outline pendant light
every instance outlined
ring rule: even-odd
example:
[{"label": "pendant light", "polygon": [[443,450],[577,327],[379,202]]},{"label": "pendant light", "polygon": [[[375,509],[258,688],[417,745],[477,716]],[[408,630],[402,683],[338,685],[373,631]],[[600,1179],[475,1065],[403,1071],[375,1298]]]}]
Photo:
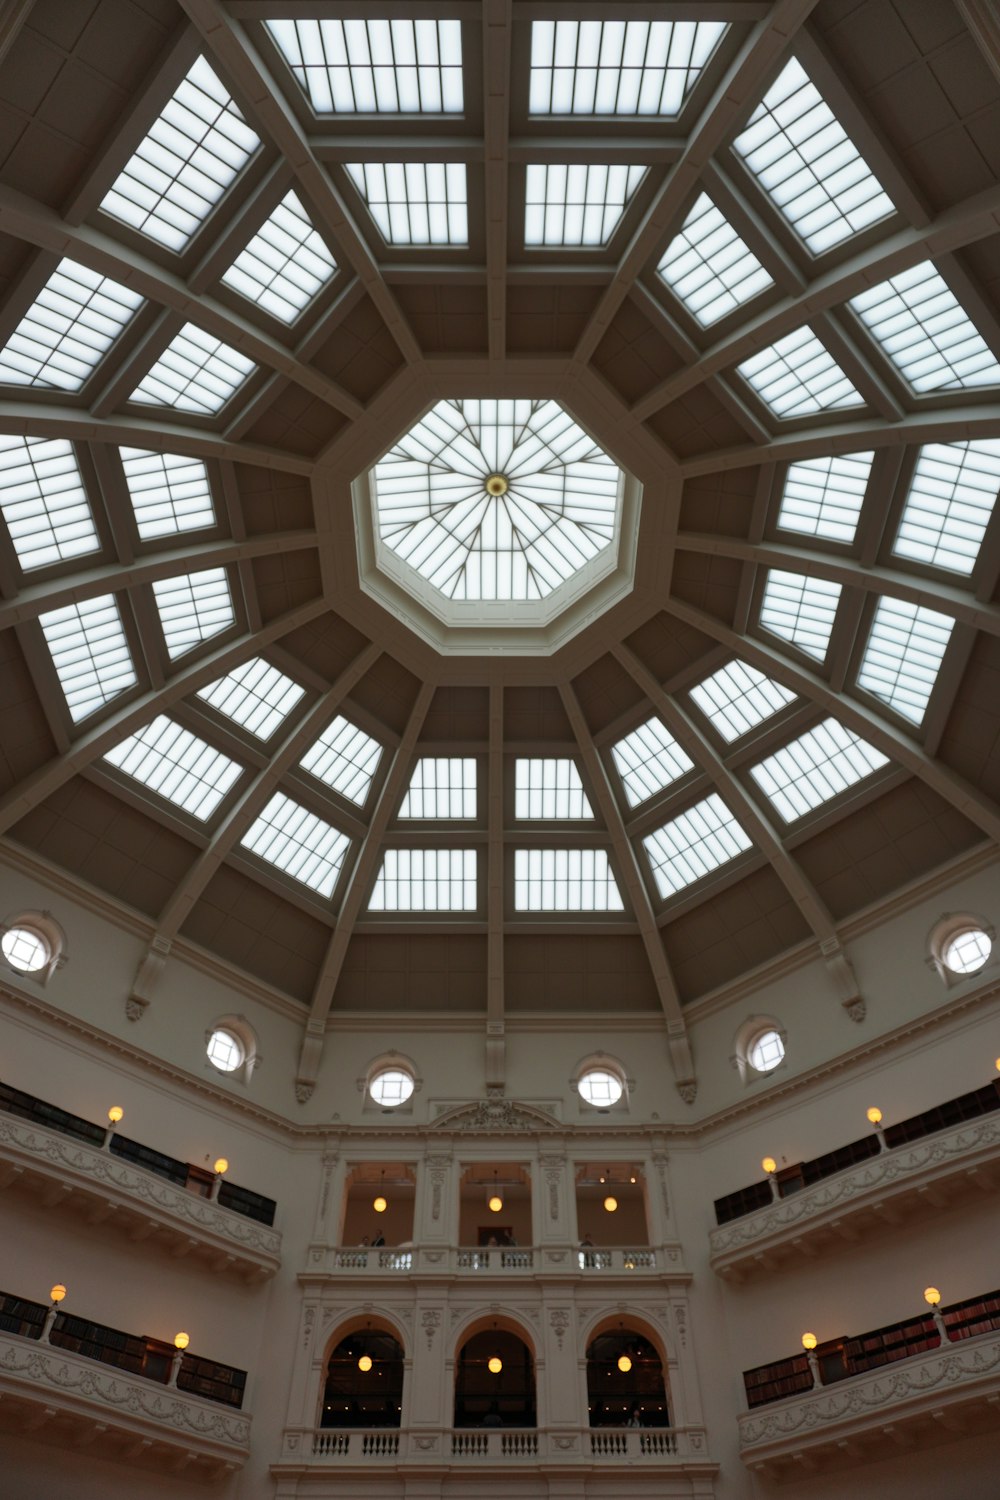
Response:
[{"label": "pendant light", "polygon": [[494,1213],[498,1213],[502,1211],[504,1205],[503,1198],[499,1190],[496,1170],[494,1170],[494,1180],[492,1192],[488,1196],[487,1202],[489,1210]]}]

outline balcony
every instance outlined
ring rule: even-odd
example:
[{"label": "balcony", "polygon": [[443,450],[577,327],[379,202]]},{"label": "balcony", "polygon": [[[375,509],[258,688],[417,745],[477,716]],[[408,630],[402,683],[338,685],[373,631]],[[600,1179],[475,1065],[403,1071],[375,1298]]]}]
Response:
[{"label": "balcony", "polygon": [[615,1276],[625,1277],[684,1276],[680,1247],[676,1243],[655,1247],[581,1247],[574,1245],[471,1247],[405,1245],[394,1247],[312,1247],[309,1259],[309,1276],[324,1275],[370,1277],[432,1275],[439,1279],[443,1273],[461,1279],[562,1277],[606,1279]]}]

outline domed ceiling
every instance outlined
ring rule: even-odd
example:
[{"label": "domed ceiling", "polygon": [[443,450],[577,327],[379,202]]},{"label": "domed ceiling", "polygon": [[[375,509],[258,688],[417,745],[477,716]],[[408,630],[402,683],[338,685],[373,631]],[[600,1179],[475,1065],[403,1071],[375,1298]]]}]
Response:
[{"label": "domed ceiling", "polygon": [[239,0],[38,0],[10,9],[0,33],[0,513],[4,859],[115,906],[151,946],[233,974],[302,1022],[301,1096],[317,1073],[324,1031],[338,1020],[392,1013],[481,1021],[498,1083],[506,1018],[662,1015],[685,1098],[698,1076],[685,1021],[691,1004],[822,953],[831,971],[821,1004],[859,1009],[849,941],[898,892],[987,849],[1000,833],[1000,524],[994,510],[1000,476],[1000,61],[987,8],[972,0],[789,0],[622,7],[628,18],[599,20],[593,7],[498,0],[379,9]]}]

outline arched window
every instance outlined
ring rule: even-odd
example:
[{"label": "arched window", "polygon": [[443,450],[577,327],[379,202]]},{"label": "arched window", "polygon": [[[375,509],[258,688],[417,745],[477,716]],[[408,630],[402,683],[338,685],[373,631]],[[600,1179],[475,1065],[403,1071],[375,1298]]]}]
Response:
[{"label": "arched window", "polygon": [[61,927],[48,912],[30,911],[10,916],[0,926],[0,952],[6,967],[20,977],[25,977],[44,985],[65,961],[66,937]]},{"label": "arched window", "polygon": [[930,961],[948,988],[964,982],[995,962],[995,931],[987,919],[972,913],[949,913],[942,917],[929,935],[928,944]]},{"label": "arched window", "polygon": [[389,1331],[370,1327],[347,1335],[333,1349],[328,1363],[321,1418],[322,1427],[349,1428],[398,1428],[401,1422],[404,1370],[403,1348]]},{"label": "arched window", "polygon": [[456,1363],[454,1427],[473,1427],[533,1428],[537,1424],[533,1353],[524,1341],[514,1333],[503,1329],[475,1332],[460,1349]]},{"label": "arched window", "polygon": [[587,1382],[590,1425],[594,1427],[611,1426],[669,1427],[671,1423],[661,1358],[649,1339],[632,1329],[620,1327],[597,1334],[587,1349]]}]

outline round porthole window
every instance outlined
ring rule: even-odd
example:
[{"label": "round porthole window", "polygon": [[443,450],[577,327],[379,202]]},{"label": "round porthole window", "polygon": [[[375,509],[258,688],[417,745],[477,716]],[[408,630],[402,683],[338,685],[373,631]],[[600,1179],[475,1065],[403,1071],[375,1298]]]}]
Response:
[{"label": "round porthole window", "polygon": [[777,1031],[770,1029],[760,1033],[753,1041],[748,1049],[747,1058],[752,1068],[759,1073],[770,1073],[781,1063],[785,1054],[784,1042]]},{"label": "round porthole window", "polygon": [[210,1035],[207,1046],[207,1055],[212,1065],[222,1073],[232,1073],[241,1067],[245,1060],[245,1049],[239,1038],[233,1033],[225,1029],[217,1028]]},{"label": "round porthole window", "polygon": [[943,947],[941,958],[944,964],[952,973],[965,976],[976,973],[983,968],[990,956],[992,949],[992,942],[988,934],[979,927],[968,927],[953,934]]},{"label": "round porthole window", "polygon": [[589,1069],[580,1076],[577,1086],[581,1098],[587,1103],[598,1108],[608,1108],[619,1102],[624,1092],[623,1081],[613,1073],[605,1069]]},{"label": "round porthole window", "polygon": [[386,1109],[396,1108],[404,1104],[411,1098],[415,1086],[413,1077],[407,1072],[398,1068],[386,1068],[380,1070],[373,1075],[369,1083],[369,1093],[375,1103]]},{"label": "round porthole window", "polygon": [[51,961],[52,951],[49,944],[41,934],[30,928],[21,926],[9,927],[3,936],[1,946],[5,958],[12,968],[23,973],[34,973],[44,968]]}]

